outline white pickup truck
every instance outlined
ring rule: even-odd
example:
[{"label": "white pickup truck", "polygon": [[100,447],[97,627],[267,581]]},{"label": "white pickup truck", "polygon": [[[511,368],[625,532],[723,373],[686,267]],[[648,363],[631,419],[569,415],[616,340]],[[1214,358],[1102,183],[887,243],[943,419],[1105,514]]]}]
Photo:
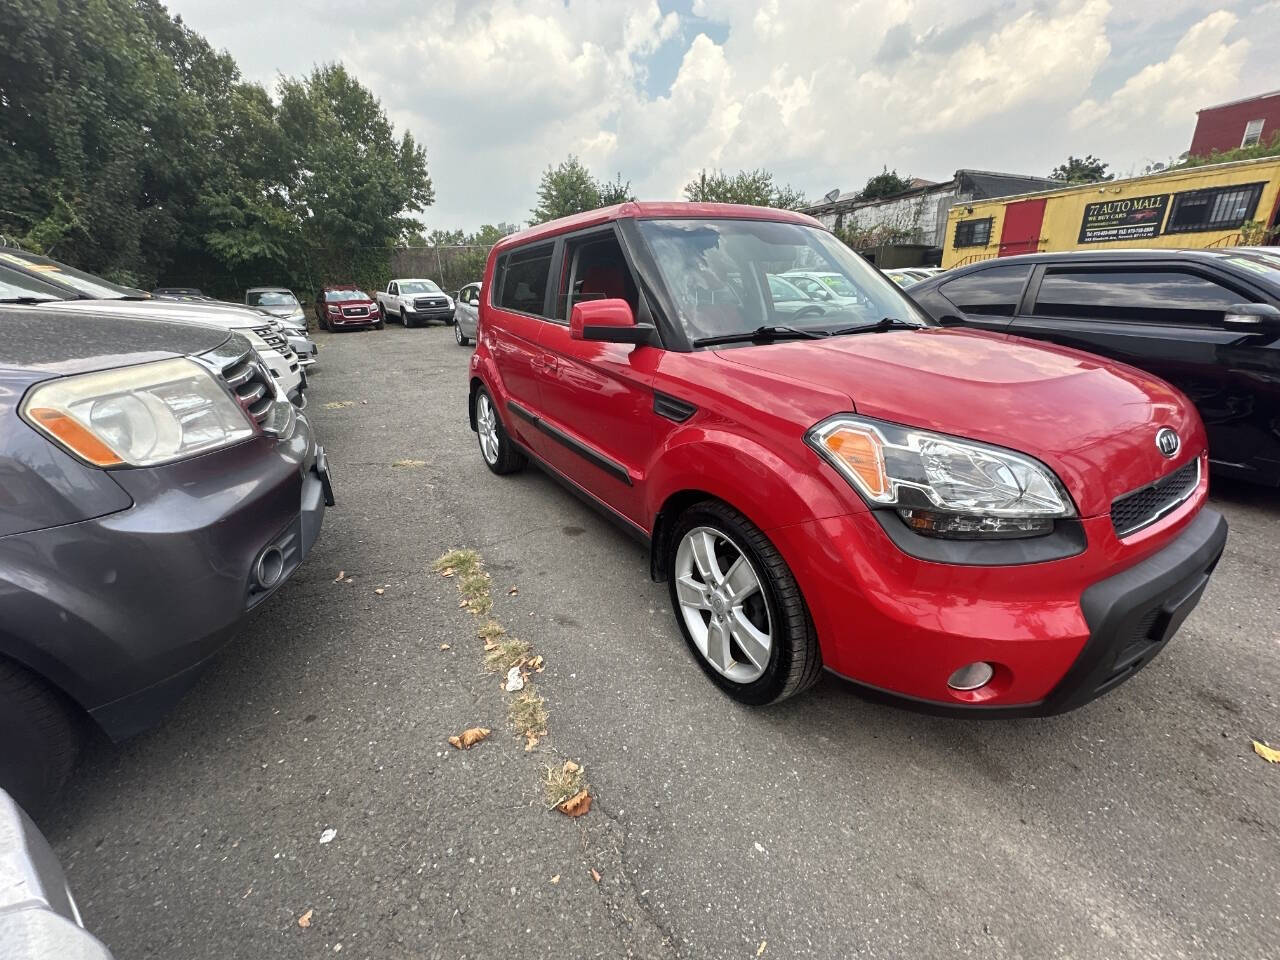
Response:
[{"label": "white pickup truck", "polygon": [[406,328],[433,320],[440,320],[447,325],[454,322],[455,303],[435,282],[428,279],[392,279],[387,286],[387,290],[376,292],[376,298],[387,321],[399,320]]}]

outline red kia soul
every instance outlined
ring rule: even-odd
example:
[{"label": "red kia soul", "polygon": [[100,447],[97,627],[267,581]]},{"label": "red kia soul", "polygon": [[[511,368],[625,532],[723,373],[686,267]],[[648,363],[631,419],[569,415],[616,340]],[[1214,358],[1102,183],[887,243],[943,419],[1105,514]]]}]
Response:
[{"label": "red kia soul", "polygon": [[1207,506],[1206,438],[1194,406],[1173,387],[1136,369],[1080,352],[932,322],[879,273],[807,215],[719,204],[629,203],[537,226],[499,241],[488,258],[480,310],[479,343],[470,364],[470,417],[485,462],[495,474],[511,473],[532,459],[650,544],[652,575],[667,581],[676,621],[699,663],[720,687],[741,701],[763,705],[812,685],[823,667],[872,691],[932,709],[1003,715],[1044,715],[1077,707],[1124,681],[1157,655],[1196,604],[1224,548],[1227,522]]}]

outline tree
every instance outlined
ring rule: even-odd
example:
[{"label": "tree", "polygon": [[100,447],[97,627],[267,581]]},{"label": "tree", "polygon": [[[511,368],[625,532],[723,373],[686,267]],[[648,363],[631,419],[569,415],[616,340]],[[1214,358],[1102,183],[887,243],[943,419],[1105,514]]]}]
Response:
[{"label": "tree", "polygon": [[1107,173],[1108,164],[1090,154],[1082,159],[1070,155],[1067,161],[1057,167],[1049,174],[1049,178],[1071,184],[1089,183],[1113,180],[1115,175]]},{"label": "tree", "polygon": [[773,183],[773,174],[763,169],[742,170],[731,176],[720,170],[708,171],[704,168],[696,178],[684,187],[684,195],[687,200],[697,202],[718,202],[765,206],[787,209],[797,209],[806,203],[803,193],[788,185],[778,186]]},{"label": "tree", "polygon": [[911,189],[911,179],[898,176],[896,169],[891,172],[886,166],[882,167],[882,172],[869,178],[859,195],[860,200],[871,200],[887,198],[907,192]]},{"label": "tree", "polygon": [[577,156],[572,155],[555,167],[548,166],[542,177],[538,190],[538,205],[531,210],[531,224],[541,223],[600,207],[600,191],[597,182]]},{"label": "tree", "polygon": [[597,186],[599,206],[608,206],[635,201],[636,198],[632,191],[630,180],[623,181],[621,173],[617,173],[615,181],[598,181]]}]

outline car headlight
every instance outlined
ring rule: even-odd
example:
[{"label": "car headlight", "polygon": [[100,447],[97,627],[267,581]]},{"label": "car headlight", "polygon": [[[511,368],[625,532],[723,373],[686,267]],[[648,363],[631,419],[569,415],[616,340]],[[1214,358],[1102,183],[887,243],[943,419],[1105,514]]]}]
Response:
[{"label": "car headlight", "polygon": [[190,359],[180,358],[57,379],[38,385],[30,391],[20,410],[26,421],[73,454],[97,467],[150,466],[177,460],[239,442],[254,435],[255,427],[245,410],[208,371]]},{"label": "car headlight", "polygon": [[341,308],[336,305],[328,305],[327,308],[328,313],[333,314],[338,314],[341,312]]},{"label": "car headlight", "polygon": [[911,529],[928,536],[969,539],[1024,537],[1051,533],[1056,519],[1075,517],[1075,508],[1063,485],[1048,467],[1030,457],[984,443],[852,415],[837,415],[816,425],[806,435],[806,442],[821,456],[834,466],[872,506],[894,508]]}]

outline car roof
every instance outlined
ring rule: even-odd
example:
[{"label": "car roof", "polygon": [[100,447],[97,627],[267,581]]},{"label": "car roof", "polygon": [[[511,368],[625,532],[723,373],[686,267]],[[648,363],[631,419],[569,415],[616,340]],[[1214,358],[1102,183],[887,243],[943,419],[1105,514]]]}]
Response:
[{"label": "car roof", "polygon": [[818,220],[806,214],[773,208],[736,204],[689,202],[682,201],[632,201],[581,213],[535,225],[500,239],[492,249],[499,251],[538,240],[623,219],[678,219],[685,218],[767,220],[792,223],[826,229]]},{"label": "car roof", "polygon": [[264,286],[260,287],[251,287],[246,290],[246,293],[261,292],[275,292],[292,293],[292,291],[288,288],[280,286]]}]

